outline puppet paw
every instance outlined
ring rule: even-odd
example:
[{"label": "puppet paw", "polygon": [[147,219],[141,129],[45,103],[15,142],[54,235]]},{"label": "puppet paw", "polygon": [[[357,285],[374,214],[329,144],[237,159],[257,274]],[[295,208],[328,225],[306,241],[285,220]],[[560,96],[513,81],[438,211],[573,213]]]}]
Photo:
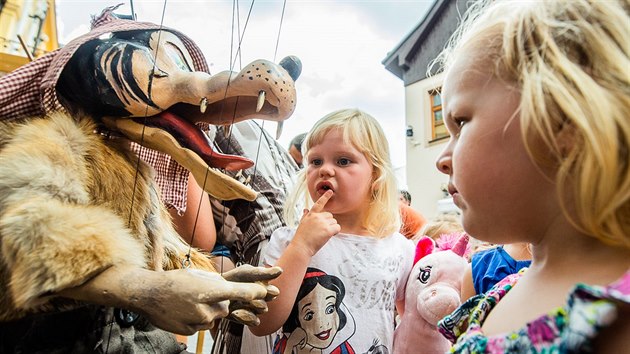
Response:
[{"label": "puppet paw", "polygon": [[229,281],[238,282],[258,282],[260,281],[265,282],[276,278],[282,273],[282,269],[279,267],[255,267],[251,265],[246,264],[238,267],[223,274],[223,278]]},{"label": "puppet paw", "polygon": [[231,312],[226,318],[230,320],[242,324],[249,326],[256,326],[260,324],[260,321],[256,315],[256,314],[244,309],[238,309]]}]

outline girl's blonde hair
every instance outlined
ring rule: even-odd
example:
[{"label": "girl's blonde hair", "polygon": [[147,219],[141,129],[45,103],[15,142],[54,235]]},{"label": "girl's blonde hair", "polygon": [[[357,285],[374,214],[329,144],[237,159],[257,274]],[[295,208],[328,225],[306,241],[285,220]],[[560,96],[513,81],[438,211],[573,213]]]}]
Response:
[{"label": "girl's blonde hair", "polygon": [[463,55],[476,55],[480,62],[491,68],[494,76],[512,86],[519,88],[521,96],[519,111],[523,139],[531,157],[543,171],[553,171],[564,213],[578,229],[607,243],[630,248],[630,81],[630,39],[629,2],[624,0],[615,1],[581,0],[555,0],[551,1],[493,1],[488,5],[481,3],[473,5],[468,11],[463,23],[437,61],[447,69],[456,57]]},{"label": "girl's blonde hair", "polygon": [[320,119],[312,128],[305,138],[302,148],[306,167],[298,174],[295,188],[288,196],[284,211],[286,219],[290,225],[295,226],[299,221],[301,214],[297,214],[296,206],[302,200],[305,206],[309,208],[313,203],[307,190],[306,181],[306,171],[308,167],[308,154],[310,148],[322,142],[327,133],[332,130],[339,129],[345,142],[350,144],[362,153],[373,166],[373,173],[369,209],[363,224],[370,234],[380,238],[391,234],[400,229],[400,216],[398,206],[398,189],[390,158],[388,143],[383,131],[377,120],[368,114],[357,109],[343,109],[331,113]]}]

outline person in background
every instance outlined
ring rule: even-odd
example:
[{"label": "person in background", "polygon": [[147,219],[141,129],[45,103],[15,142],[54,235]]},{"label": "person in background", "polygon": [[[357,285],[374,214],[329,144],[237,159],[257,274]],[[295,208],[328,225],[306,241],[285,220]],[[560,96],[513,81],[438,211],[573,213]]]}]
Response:
[{"label": "person in background", "polygon": [[406,238],[411,239],[418,235],[418,234],[427,221],[423,215],[410,206],[411,200],[411,196],[409,192],[405,190],[399,190],[399,206],[401,218],[401,224],[400,233],[404,235]]},{"label": "person in background", "polygon": [[531,246],[527,243],[516,243],[512,244],[500,245],[473,254],[463,279],[461,295],[462,302],[470,298],[475,295],[484,293],[491,289],[495,284],[509,275],[517,273],[523,268],[529,267],[531,263]]},{"label": "person in background", "polygon": [[302,133],[295,136],[290,142],[288,151],[290,155],[298,166],[299,168],[303,168],[303,164],[302,145],[304,140],[306,136],[306,133]]},{"label": "person in background", "polygon": [[[208,194],[203,191],[191,174],[189,177],[187,187],[187,206],[183,213],[179,213],[176,209],[169,209],[175,229],[178,233],[186,242],[199,249],[215,256],[226,256],[222,252],[214,253],[217,243],[217,234],[214,221],[212,217],[212,208]],[[229,258],[224,260],[214,258],[215,264],[218,271],[224,269],[223,262],[229,261]]]},{"label": "person in background", "polygon": [[450,214],[441,214],[425,223],[419,233],[411,239],[416,243],[421,236],[427,236],[436,241],[441,235],[445,234],[460,233],[464,232],[463,227],[457,216]]},{"label": "person in background", "polygon": [[444,66],[442,97],[444,120],[451,137],[436,163],[439,170],[449,176],[449,191],[462,213],[462,223],[466,232],[475,237],[494,244],[531,243],[532,261],[530,267],[503,279],[488,292],[472,297],[438,324],[439,330],[454,343],[451,353],[526,353],[539,352],[588,353],[627,353],[630,334],[630,146],[630,44],[630,4],[626,1],[602,1],[580,0],[519,2],[498,0],[489,2],[475,2],[439,60]]},{"label": "person in background", "polygon": [[[305,158],[308,163],[300,178],[298,186],[287,201],[287,221],[297,222],[298,218],[293,206],[299,200],[306,199],[310,209],[304,209],[298,226],[277,229],[272,235],[264,257],[265,266],[278,265],[285,271],[273,284],[280,289],[280,294],[268,312],[262,315],[260,326],[250,328],[254,334],[265,335],[276,332],[288,323],[301,324],[287,327],[277,337],[278,344],[284,339],[299,346],[285,348],[285,352],[300,348],[307,348],[312,351],[368,352],[372,346],[379,347],[380,352],[392,352],[395,307],[403,314],[406,282],[413,263],[414,245],[399,233],[399,213],[396,182],[389,154],[388,144],[382,129],[374,118],[357,109],[345,109],[328,114],[316,123],[305,139]],[[346,290],[339,292],[331,287],[316,286],[302,302],[298,322],[295,321],[296,312],[292,312],[297,297],[310,277],[326,275],[337,278]],[[342,327],[339,317],[342,309],[347,320]],[[325,300],[329,305],[315,308]],[[312,268],[322,272],[308,272]]]},{"label": "person in background", "polygon": [[[283,211],[288,192],[293,188],[298,167],[285,148],[280,145],[261,125],[254,121],[245,121],[234,124],[229,131],[223,127],[218,127],[209,134],[217,149],[224,153],[240,155],[249,158],[255,162],[254,166],[240,172],[226,171],[229,175],[251,186],[259,194],[253,202],[238,200],[220,202],[211,199],[218,242],[228,249],[232,261],[237,264],[262,265],[261,256],[267,246],[269,238],[274,230],[286,225]],[[212,354],[257,354],[272,353],[274,336],[259,337],[252,334],[248,327],[223,318],[218,326],[212,350]]]},{"label": "person in background", "polygon": [[399,193],[399,201],[402,203],[408,205],[406,206],[411,206],[411,193],[406,190],[400,190]]}]

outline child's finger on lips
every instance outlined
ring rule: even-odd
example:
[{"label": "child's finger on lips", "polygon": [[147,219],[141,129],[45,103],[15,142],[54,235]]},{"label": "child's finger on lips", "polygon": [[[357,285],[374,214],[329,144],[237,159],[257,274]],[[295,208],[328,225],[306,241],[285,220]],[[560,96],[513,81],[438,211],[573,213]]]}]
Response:
[{"label": "child's finger on lips", "polygon": [[326,204],[330,199],[333,195],[335,193],[331,190],[327,190],[315,203],[311,209],[310,211],[313,212],[321,212],[323,211]]}]

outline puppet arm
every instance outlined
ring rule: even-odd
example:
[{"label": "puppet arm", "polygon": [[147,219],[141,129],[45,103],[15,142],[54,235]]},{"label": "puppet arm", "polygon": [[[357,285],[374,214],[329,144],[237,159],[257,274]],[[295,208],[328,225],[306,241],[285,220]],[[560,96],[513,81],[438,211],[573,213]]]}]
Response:
[{"label": "puppet arm", "polygon": [[264,285],[253,283],[242,283],[225,281],[219,274],[200,270],[183,269],[159,272],[126,265],[110,267],[82,285],[62,291],[60,295],[69,298],[108,306],[121,307],[142,313],[156,326],[168,331],[185,335],[190,335],[200,330],[211,328],[214,320],[228,315],[229,300],[248,302],[257,299],[264,299],[268,294],[268,290]]},{"label": "puppet arm", "polygon": [[199,330],[210,328],[213,320],[228,315],[228,300],[245,308],[244,314],[234,313],[234,318],[248,324],[257,324],[256,313],[266,312],[266,304],[261,300],[271,300],[277,293],[277,289],[266,284],[267,280],[277,277],[280,272],[278,268],[256,268],[240,270],[227,281],[217,274],[200,270],[176,270],[163,272],[144,269],[144,248],[130,236],[118,217],[99,207],[68,205],[55,200],[33,197],[13,208],[7,208],[0,219],[0,229],[2,236],[2,250],[6,265],[3,271],[10,275],[9,290],[14,305],[1,309],[5,319],[15,317],[15,312],[33,309],[56,296],[107,306],[122,307],[142,313],[155,325],[168,331],[183,334],[191,334]]}]

